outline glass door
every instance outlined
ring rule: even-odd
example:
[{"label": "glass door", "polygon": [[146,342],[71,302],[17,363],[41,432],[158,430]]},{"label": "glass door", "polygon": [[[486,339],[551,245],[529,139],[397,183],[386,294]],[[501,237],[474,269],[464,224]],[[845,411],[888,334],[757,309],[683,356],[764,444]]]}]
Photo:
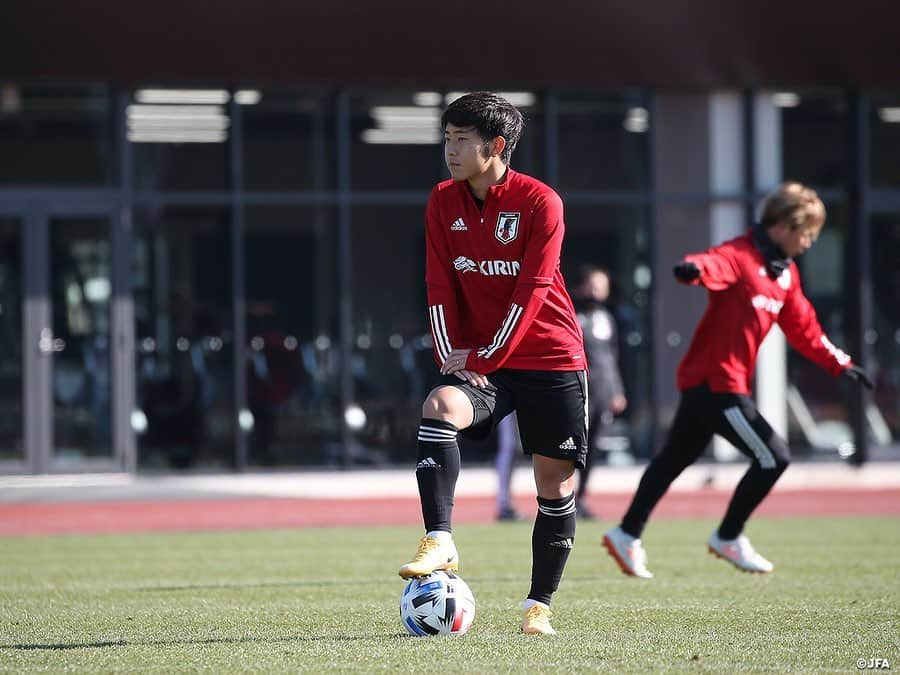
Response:
[{"label": "glass door", "polygon": [[136,356],[133,366],[137,394],[137,462],[142,468],[219,470],[233,466],[235,454],[235,435],[233,301],[230,224],[232,215],[226,207],[169,207],[137,209],[129,271],[134,304],[133,330],[136,336]]},{"label": "glass door", "polygon": [[874,214],[871,219],[872,237],[873,321],[873,327],[865,337],[871,347],[872,363],[867,366],[876,383],[871,406],[866,412],[866,417],[875,446],[881,448],[872,457],[896,459],[900,453],[900,303],[900,268],[898,264],[900,253],[900,212]]},{"label": "glass door", "polygon": [[339,348],[336,253],[337,245],[336,213],[328,207],[258,207],[247,208],[244,238],[247,338],[244,347],[247,409],[242,426],[248,436],[248,463],[252,466],[290,466],[338,463],[342,457],[341,432],[343,420],[340,403]]},{"label": "glass door", "polygon": [[77,468],[100,460],[113,461],[111,390],[111,348],[112,247],[111,224],[109,215],[93,216],[53,216],[48,219],[50,324],[42,330],[39,347],[42,354],[51,361],[51,385],[52,439],[51,466],[55,469]]},{"label": "glass door", "polygon": [[22,347],[23,331],[23,243],[24,219],[18,216],[0,216],[0,471],[22,471],[25,466],[24,394],[23,351]]},{"label": "glass door", "polygon": [[[113,384],[113,255],[116,241],[112,211],[104,206],[56,203],[51,195],[23,206],[20,217],[0,219],[0,415],[0,470],[33,473],[125,470],[130,440],[113,423],[114,413],[127,419],[128,409],[127,383]],[[127,348],[128,336],[119,332],[116,343],[120,352]],[[4,467],[3,460],[21,463]],[[52,204],[52,210],[40,204]],[[117,408],[112,402],[121,399]]]}]

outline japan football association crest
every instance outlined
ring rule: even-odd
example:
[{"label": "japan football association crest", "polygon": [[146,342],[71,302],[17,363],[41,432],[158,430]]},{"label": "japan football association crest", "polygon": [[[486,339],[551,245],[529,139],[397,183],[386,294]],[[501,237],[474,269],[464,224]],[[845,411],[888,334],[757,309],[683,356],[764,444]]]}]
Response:
[{"label": "japan football association crest", "polygon": [[515,240],[518,234],[520,217],[520,212],[500,212],[495,230],[495,237],[503,244],[507,244]]}]

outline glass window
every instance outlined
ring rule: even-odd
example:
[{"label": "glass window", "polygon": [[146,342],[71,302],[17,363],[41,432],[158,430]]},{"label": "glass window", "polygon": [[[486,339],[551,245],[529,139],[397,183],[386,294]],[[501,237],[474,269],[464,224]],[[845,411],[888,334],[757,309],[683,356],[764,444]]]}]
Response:
[{"label": "glass window", "polygon": [[849,172],[852,165],[848,148],[849,128],[848,102],[844,92],[837,90],[803,90],[798,92],[779,92],[774,95],[774,102],[781,107],[783,154],[782,174],[786,180],[795,180],[821,187],[844,187],[851,178]]},{"label": "glass window", "polygon": [[25,85],[10,82],[0,83],[0,184],[42,184],[59,183],[85,185],[107,185],[113,180],[115,163],[110,94],[105,86],[57,87]]},{"label": "glass window", "polygon": [[[389,190],[430,191],[434,184],[449,177],[444,163],[440,118],[445,106],[466,92],[462,91],[387,91],[361,93],[354,96],[351,103],[352,165],[352,187],[358,190]],[[511,164],[519,171],[542,177],[544,166],[544,116],[540,99],[536,93],[528,91],[496,91],[522,110],[526,120],[525,132],[513,156]]]},{"label": "glass window", "polygon": [[872,184],[877,187],[900,188],[900,163],[897,158],[900,157],[900,91],[879,93],[872,96],[871,121],[871,151],[872,157],[871,174]]},{"label": "glass window", "polygon": [[20,461],[24,459],[23,427],[23,391],[22,332],[23,328],[22,257],[22,223],[20,219],[0,217],[0,462],[13,460]]},{"label": "glass window", "polygon": [[506,95],[510,101],[520,109],[525,119],[525,128],[515,151],[512,156],[510,164],[515,170],[531,175],[541,180],[547,180],[546,171],[545,153],[546,139],[546,118],[541,97],[535,92],[526,91],[508,92],[498,91],[499,95]]},{"label": "glass window", "polygon": [[230,167],[228,145],[231,123],[227,105],[231,95],[224,89],[180,90],[154,89],[135,89],[126,110],[127,138],[133,145],[134,185],[138,191],[169,190],[219,190],[228,188],[230,183]]},{"label": "glass window", "polygon": [[247,401],[255,422],[249,437],[249,457],[251,465],[291,465],[336,463],[341,459],[340,352],[337,286],[338,267],[336,213],[332,207],[254,207],[247,209],[245,229],[247,342],[246,347]]},{"label": "glass window", "polygon": [[650,296],[652,281],[651,275],[650,220],[649,208],[642,206],[588,206],[566,203],[566,233],[562,258],[562,270],[575,300],[579,268],[586,265],[602,267],[609,272],[611,291],[607,305],[617,322],[619,365],[628,401],[627,410],[604,432],[608,449],[642,457],[650,456],[652,452],[652,353]]},{"label": "glass window", "polygon": [[138,438],[139,463],[144,467],[220,467],[232,465],[234,454],[233,292],[232,281],[230,211],[224,208],[174,207],[137,210],[132,263],[132,281],[136,329],[138,404],[147,421]]},{"label": "glass window", "polygon": [[242,109],[244,134],[245,185],[248,190],[300,190],[333,189],[336,182],[335,157],[336,138],[333,101],[330,96],[310,91],[262,90],[256,103],[244,105]]},{"label": "glass window", "polygon": [[643,93],[636,91],[610,94],[562,94],[559,103],[559,184],[562,190],[594,190],[649,189],[650,177],[649,154],[649,118],[647,98]]},{"label": "glass window", "polygon": [[52,327],[54,452],[55,457],[64,463],[87,457],[112,457],[111,416],[110,338],[112,253],[110,243],[110,224],[108,218],[67,218],[52,218],[50,225],[53,323]]},{"label": "glass window", "polygon": [[353,210],[352,242],[354,352],[352,366],[357,398],[367,417],[367,424],[357,437],[372,461],[406,461],[415,456],[415,431],[421,417],[421,405],[438,374],[433,362],[427,317],[427,306],[424,276],[424,203],[420,206],[358,208]]},{"label": "glass window", "polygon": [[435,98],[417,97],[415,92],[386,92],[358,93],[351,98],[351,142],[352,188],[358,190],[391,190],[428,191],[445,176],[439,120],[443,104],[439,94]]},{"label": "glass window", "polygon": [[869,416],[875,442],[879,444],[887,444],[893,439],[900,439],[900,304],[898,300],[900,294],[900,213],[877,214],[872,220],[872,272],[874,296],[874,331],[869,335],[873,345],[874,363],[865,365],[874,377],[876,384],[873,400],[875,408]]},{"label": "glass window", "polygon": [[[846,405],[844,383],[804,357],[797,350],[788,347],[788,385],[792,390],[789,396],[789,438],[791,446],[812,451],[834,453],[843,442],[853,440]],[[849,217],[845,204],[830,202],[825,204],[827,212],[827,222],[816,244],[797,260],[804,292],[813,305],[822,328],[832,343],[843,349],[848,349],[843,284],[843,251],[848,231]],[[815,429],[802,425],[802,421],[807,418],[805,412],[811,416]]]}]

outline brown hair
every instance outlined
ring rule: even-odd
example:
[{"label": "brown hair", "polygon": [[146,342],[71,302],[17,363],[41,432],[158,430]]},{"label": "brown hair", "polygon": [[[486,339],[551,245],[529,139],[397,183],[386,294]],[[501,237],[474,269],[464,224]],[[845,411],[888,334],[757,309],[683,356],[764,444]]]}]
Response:
[{"label": "brown hair", "polygon": [[770,227],[780,222],[785,222],[795,229],[822,226],[825,221],[826,213],[824,205],[816,191],[798,182],[787,182],[782,184],[765,198],[762,207],[761,223],[766,227]]}]

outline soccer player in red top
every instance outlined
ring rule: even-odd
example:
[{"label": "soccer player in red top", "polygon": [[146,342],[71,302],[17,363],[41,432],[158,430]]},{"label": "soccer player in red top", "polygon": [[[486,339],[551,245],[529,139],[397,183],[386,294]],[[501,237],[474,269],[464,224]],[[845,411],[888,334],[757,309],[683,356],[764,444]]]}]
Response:
[{"label": "soccer player in red top", "polygon": [[435,358],[444,378],[425,400],[418,435],[417,479],[426,533],[413,560],[399,568],[400,577],[410,578],[458,568],[459,558],[450,533],[453,497],[460,466],[457,433],[484,438],[496,424],[513,410],[517,411],[523,451],[532,457],[539,506],[532,537],[532,580],[524,606],[523,633],[553,634],[549,607],[574,541],[576,511],[573,472],[584,465],[587,448],[585,357],[581,329],[559,268],[564,229],[562,199],[548,186],[509,167],[510,158],[525,125],[521,113],[506,100],[491,93],[476,92],[453,101],[442,115],[445,160],[452,177],[433,188],[426,210],[426,284]]},{"label": "soccer player in red top", "polygon": [[761,415],[749,395],[758,347],[776,321],[793,347],[832,375],[843,375],[871,389],[872,384],[866,373],[824,335],[813,309],[802,290],[795,257],[812,247],[825,223],[825,207],[814,190],[795,182],[782,184],[764,200],[761,221],[746,234],[699,254],[688,255],[673,270],[680,283],[705,286],[710,301],[678,370],[677,383],[682,396],[664,448],[650,462],[620,526],[606,533],[603,543],[625,574],[651,579],[640,537],[651,512],[678,475],[699,458],[715,433],[724,437],[750,458],[752,464],[736,488],[721,524],[708,539],[708,551],[748,572],[770,573],[775,567],[755,550],[742,530],[753,511],[761,503],[790,462],[789,448]]}]

